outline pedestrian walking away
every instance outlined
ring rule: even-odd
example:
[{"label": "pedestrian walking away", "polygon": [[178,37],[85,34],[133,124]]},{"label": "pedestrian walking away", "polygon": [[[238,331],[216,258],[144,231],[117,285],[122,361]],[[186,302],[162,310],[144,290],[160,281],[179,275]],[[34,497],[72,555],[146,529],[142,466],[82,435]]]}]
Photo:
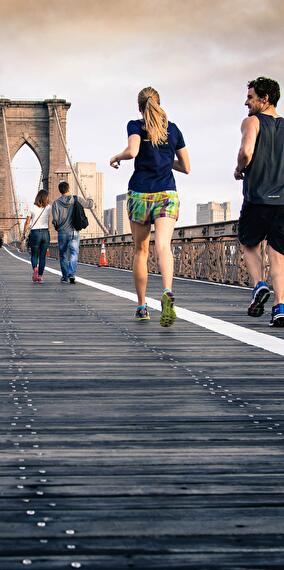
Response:
[{"label": "pedestrian walking away", "polygon": [[91,209],[93,206],[93,200],[90,198],[85,199],[81,197],[73,196],[70,190],[68,181],[61,181],[57,187],[61,195],[58,199],[53,202],[52,207],[52,222],[58,233],[58,245],[61,271],[62,275],[61,280],[61,284],[75,284],[75,279],[78,261],[80,237],[79,230],[74,228],[74,211],[78,203],[84,208]]},{"label": "pedestrian walking away", "polygon": [[29,239],[29,244],[31,252],[31,262],[33,270],[32,277],[32,281],[39,284],[43,284],[43,275],[46,262],[46,255],[50,242],[49,222],[51,207],[49,203],[49,197],[47,192],[41,189],[36,196],[34,204],[27,216],[23,232],[22,240],[26,240],[26,235],[29,229],[30,230]]},{"label": "pedestrian walking away", "polygon": [[247,268],[254,286],[251,302],[248,308],[248,316],[259,317],[264,313],[264,306],[270,295],[270,289],[265,279],[261,248],[262,241],[266,240],[270,266],[270,271],[274,295],[270,326],[279,327],[284,327],[284,119],[278,115],[276,108],[280,95],[280,88],[277,81],[264,77],[259,77],[248,83],[247,98],[245,104],[248,108],[248,117],[243,120],[241,128],[242,137],[237,164],[234,174],[235,180],[243,180],[243,194],[244,198],[239,221],[239,240],[244,247],[244,251]]},{"label": "pedestrian walking away", "polygon": [[131,229],[135,247],[133,269],[134,281],[138,299],[138,304],[135,315],[136,320],[141,321],[149,320],[150,316],[146,303],[146,294],[148,274],[147,265],[150,238],[151,224],[155,226],[155,246],[162,278],[162,284],[163,290],[161,300],[162,310],[160,320],[160,325],[166,327],[171,326],[176,318],[172,288],[173,276],[173,257],[171,249],[171,241],[175,224],[178,218],[179,210],[179,201],[172,169],[188,175],[190,168],[189,157],[182,134],[176,124],[169,121],[165,112],[160,105],[160,97],[157,91],[151,87],[146,87],[138,93],[138,108],[143,118],[136,120],[132,120],[127,124],[128,142],[126,149],[111,158],[110,165],[117,169],[123,160],[135,159],[134,166],[134,172],[129,181],[127,206]]}]

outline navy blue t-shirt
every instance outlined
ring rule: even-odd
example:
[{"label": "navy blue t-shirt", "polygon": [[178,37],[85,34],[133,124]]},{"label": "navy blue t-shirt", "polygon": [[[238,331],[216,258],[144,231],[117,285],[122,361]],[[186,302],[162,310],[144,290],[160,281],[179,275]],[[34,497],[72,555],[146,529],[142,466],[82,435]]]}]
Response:
[{"label": "navy blue t-shirt", "polygon": [[185,147],[185,143],[181,132],[175,124],[171,122],[168,123],[168,138],[166,143],[154,145],[148,140],[144,120],[132,120],[128,123],[127,128],[128,136],[137,134],[141,137],[141,141],[139,151],[134,163],[134,172],[129,182],[129,190],[146,193],[152,193],[170,190],[176,190],[175,180],[172,171],[173,164],[176,150],[178,150]]}]

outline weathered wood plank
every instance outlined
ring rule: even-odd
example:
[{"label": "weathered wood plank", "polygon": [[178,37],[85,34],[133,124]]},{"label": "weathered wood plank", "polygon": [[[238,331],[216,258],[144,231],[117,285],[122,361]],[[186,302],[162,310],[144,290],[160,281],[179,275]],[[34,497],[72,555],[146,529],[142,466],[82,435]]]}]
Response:
[{"label": "weathered wood plank", "polygon": [[[69,568],[75,561],[84,568],[107,570],[114,568],[221,570],[283,569],[284,500],[283,449],[283,358],[240,343],[178,320],[174,328],[163,331],[158,323],[158,314],[152,313],[152,321],[141,327],[133,321],[133,303],[80,285],[62,288],[57,277],[48,275],[41,289],[30,282],[30,268],[8,257],[2,250],[0,254],[1,271],[0,280],[1,313],[0,330],[0,569],[7,570],[24,567],[23,560],[31,560],[36,570]],[[176,290],[179,305],[248,327],[281,337],[281,331],[269,331],[265,317],[249,322],[245,314],[248,292],[240,289],[221,289],[205,284],[177,281]],[[132,277],[129,273],[80,266],[79,273],[88,278],[132,291]],[[160,279],[152,276],[149,283],[149,295],[159,298]],[[77,546],[68,550],[67,544]]]}]

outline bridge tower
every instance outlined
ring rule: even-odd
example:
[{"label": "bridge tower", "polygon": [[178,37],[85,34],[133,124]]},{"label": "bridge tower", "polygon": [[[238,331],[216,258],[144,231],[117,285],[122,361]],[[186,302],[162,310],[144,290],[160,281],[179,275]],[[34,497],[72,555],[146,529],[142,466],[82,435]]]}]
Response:
[{"label": "bridge tower", "polygon": [[40,163],[42,171],[42,180],[43,188],[49,192],[51,202],[58,196],[58,178],[67,178],[68,169],[66,165],[66,149],[63,143],[62,136],[66,142],[66,116],[71,104],[62,99],[53,99],[41,101],[32,101],[12,100],[1,98],[0,103],[0,232],[6,242],[19,237],[19,223],[17,224],[18,213],[17,208],[17,202],[11,168],[11,162],[19,149],[26,143],[36,155]]}]

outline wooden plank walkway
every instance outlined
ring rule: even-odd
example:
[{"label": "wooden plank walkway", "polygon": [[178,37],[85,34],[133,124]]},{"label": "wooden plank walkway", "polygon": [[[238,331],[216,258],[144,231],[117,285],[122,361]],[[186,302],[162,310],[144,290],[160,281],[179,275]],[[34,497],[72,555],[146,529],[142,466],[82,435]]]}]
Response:
[{"label": "wooden plank walkway", "polygon": [[[283,411],[283,357],[228,338],[179,319],[171,330],[159,327],[159,313],[152,310],[152,322],[140,324],[133,321],[134,303],[80,284],[73,287],[60,285],[58,276],[48,274],[42,287],[31,284],[29,266],[13,258],[2,249],[0,255],[1,326],[0,331],[0,422],[1,444],[0,489],[0,570],[14,570],[27,567],[37,570],[75,568],[108,570],[115,569],[268,570],[284,568],[283,467],[284,416]],[[267,326],[268,316],[250,321],[245,314],[249,291],[179,280],[174,284],[179,305],[281,338],[283,331],[271,331]],[[80,265],[78,273],[83,277],[133,292],[131,273]],[[153,275],[150,279],[149,295],[159,299],[160,278]],[[58,268],[57,262],[50,260],[47,265]]]}]

